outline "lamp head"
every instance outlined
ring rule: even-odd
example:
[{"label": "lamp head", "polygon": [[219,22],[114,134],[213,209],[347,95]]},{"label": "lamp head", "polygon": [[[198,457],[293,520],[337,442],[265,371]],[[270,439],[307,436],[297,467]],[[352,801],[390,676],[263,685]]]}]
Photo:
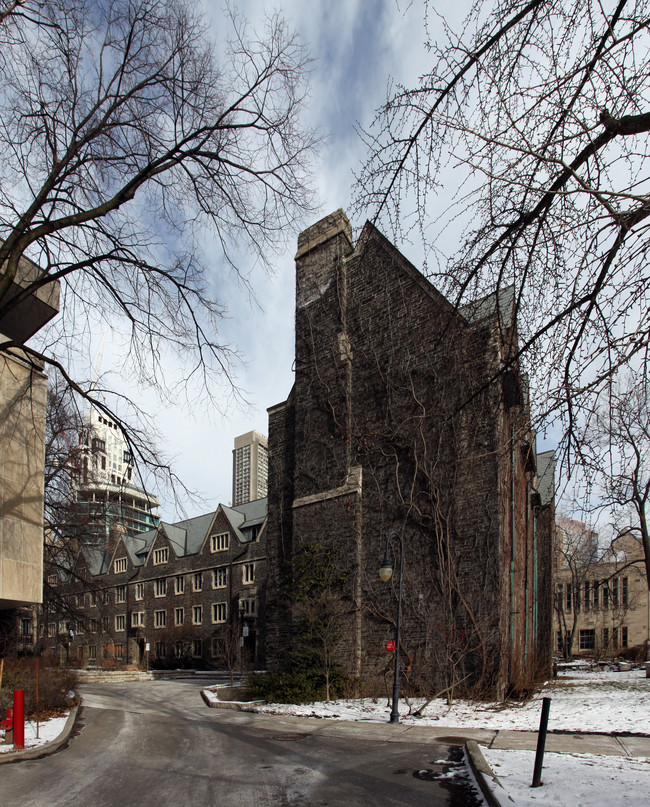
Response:
[{"label": "lamp head", "polygon": [[382,581],[385,582],[389,581],[392,576],[393,570],[392,566],[390,562],[385,560],[379,570],[379,575]]}]

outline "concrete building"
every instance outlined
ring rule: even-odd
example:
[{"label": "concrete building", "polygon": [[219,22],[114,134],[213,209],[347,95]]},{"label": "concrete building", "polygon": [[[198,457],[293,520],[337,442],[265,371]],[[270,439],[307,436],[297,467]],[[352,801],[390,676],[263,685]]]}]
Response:
[{"label": "concrete building", "polygon": [[76,491],[76,498],[84,517],[88,522],[88,541],[106,544],[112,529],[123,529],[129,536],[150,530],[159,524],[157,509],[161,504],[158,498],[148,493],[136,484],[133,459],[129,446],[119,426],[110,418],[94,409],[90,409],[81,438],[84,447],[81,474]]},{"label": "concrete building", "polygon": [[[535,678],[549,674],[552,608],[553,481],[542,483],[529,419],[527,382],[518,365],[513,291],[505,288],[458,310],[369,222],[355,244],[346,215],[340,209],[300,234],[296,259],[295,382],[287,400],[269,409],[269,507],[268,520],[267,655],[269,671],[288,670],[307,654],[339,667],[363,692],[385,692],[393,661],[390,642],[394,638],[399,574],[382,584],[378,576],[389,532],[396,531],[402,539],[404,564],[400,652],[403,684],[412,691],[470,690],[498,695],[527,689]],[[389,545],[394,568],[399,571],[401,553],[397,537]],[[544,474],[553,475],[552,455],[543,462]]]},{"label": "concrete building", "polygon": [[268,447],[267,438],[255,431],[251,431],[235,438],[233,453],[233,466],[232,505],[236,506],[262,498],[266,498],[268,490]]},{"label": "concrete building", "polygon": [[[4,348],[0,354],[0,612],[26,604],[41,602],[43,573],[43,502],[45,417],[47,390],[47,379],[41,366],[19,348],[24,344],[59,311],[59,283],[50,283],[31,293],[25,294],[42,273],[38,266],[23,257],[19,263],[16,276],[0,299],[0,346],[9,342],[14,346]],[[4,278],[5,266],[0,271],[0,281]]]},{"label": "concrete building", "polygon": [[[642,542],[632,534],[625,534],[617,539],[611,548],[600,555],[585,556],[578,545],[574,554],[564,553],[555,573],[554,630],[554,651],[567,657],[584,656],[595,658],[609,658],[630,652],[635,648],[639,660],[645,660],[650,636],[650,599],[645,568]],[[587,542],[592,540],[593,531],[585,528]],[[575,530],[581,522],[571,522],[570,526]]]}]

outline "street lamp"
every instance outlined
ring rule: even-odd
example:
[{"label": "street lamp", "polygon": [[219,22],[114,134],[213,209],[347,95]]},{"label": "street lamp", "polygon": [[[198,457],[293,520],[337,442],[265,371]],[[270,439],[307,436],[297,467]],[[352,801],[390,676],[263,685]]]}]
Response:
[{"label": "street lamp", "polygon": [[399,712],[398,708],[399,698],[399,661],[400,639],[401,608],[402,594],[403,568],[403,542],[399,533],[395,531],[391,531],[386,537],[385,553],[382,565],[379,570],[379,575],[382,581],[387,582],[391,579],[393,571],[392,563],[389,553],[389,546],[390,542],[393,537],[398,540],[400,548],[399,586],[398,599],[398,609],[395,634],[395,650],[393,690],[392,705],[389,723],[399,723]]}]

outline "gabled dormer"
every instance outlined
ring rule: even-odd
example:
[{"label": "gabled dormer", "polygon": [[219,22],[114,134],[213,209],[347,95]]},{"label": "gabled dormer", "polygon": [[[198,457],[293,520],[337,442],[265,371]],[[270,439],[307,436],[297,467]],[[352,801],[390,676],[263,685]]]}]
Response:
[{"label": "gabled dormer", "polygon": [[149,547],[143,565],[161,569],[161,572],[171,562],[176,560],[177,555],[166,533],[164,526],[161,524],[156,531],[154,538]]}]

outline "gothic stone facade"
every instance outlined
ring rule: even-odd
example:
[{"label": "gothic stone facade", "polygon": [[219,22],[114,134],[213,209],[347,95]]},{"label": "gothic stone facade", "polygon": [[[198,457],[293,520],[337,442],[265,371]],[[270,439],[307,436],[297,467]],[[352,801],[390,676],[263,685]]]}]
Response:
[{"label": "gothic stone facade", "polygon": [[[269,409],[269,507],[267,531],[269,570],[266,616],[268,669],[285,671],[304,649],[307,625],[316,626],[310,640],[313,646],[329,647],[345,671],[367,691],[382,691],[394,657],[385,647],[394,635],[398,573],[386,584],[378,578],[387,533],[397,529],[404,543],[404,583],[401,652],[405,682],[428,692],[454,685],[504,693],[510,688],[523,689],[549,666],[551,563],[548,505],[538,494],[534,442],[530,433],[526,386],[511,356],[517,353],[512,294],[505,290],[458,311],[368,222],[355,246],[347,216],[339,210],[300,234],[296,259],[296,330],[295,383],[288,400]],[[398,542],[392,541],[395,569],[399,568]]]},{"label": "gothic stone facade", "polygon": [[234,668],[264,665],[264,639],[259,633],[259,614],[263,611],[266,558],[264,530],[266,499],[233,508],[220,505],[215,512],[173,524],[162,522],[157,529],[134,536],[123,534],[107,552],[86,547],[80,551],[77,568],[63,579],[49,581],[60,586],[60,600],[64,607],[42,615],[41,635],[44,648],[53,652],[63,661],[71,660],[91,665],[130,663],[144,665],[148,660],[155,666],[192,666],[200,668]]}]

